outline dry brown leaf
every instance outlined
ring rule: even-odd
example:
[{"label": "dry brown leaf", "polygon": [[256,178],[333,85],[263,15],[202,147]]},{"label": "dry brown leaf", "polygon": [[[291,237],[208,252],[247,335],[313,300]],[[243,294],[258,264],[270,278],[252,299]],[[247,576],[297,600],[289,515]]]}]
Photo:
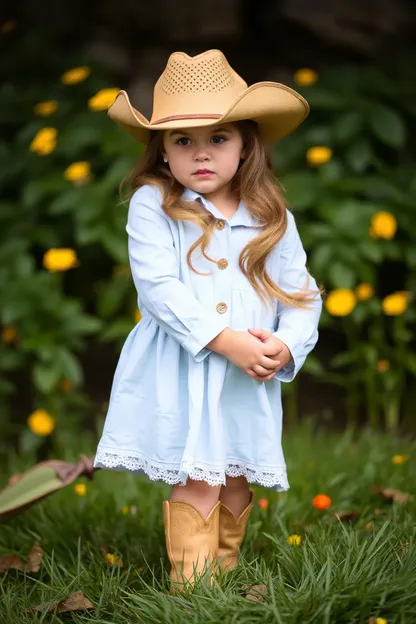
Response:
[{"label": "dry brown leaf", "polygon": [[44,552],[40,545],[40,541],[36,539],[30,552],[27,557],[27,562],[22,561],[20,557],[16,555],[6,555],[0,556],[0,572],[11,569],[15,569],[21,572],[35,573],[39,571]]},{"label": "dry brown leaf", "polygon": [[100,547],[100,553],[106,558],[110,551],[109,550],[105,545],[101,544]]},{"label": "dry brown leaf", "polygon": [[242,588],[243,593],[245,598],[248,600],[263,602],[265,602],[267,598],[267,586],[263,584],[258,585],[252,585],[254,586],[244,585]]},{"label": "dry brown leaf", "polygon": [[404,504],[408,502],[413,499],[413,496],[409,494],[395,489],[389,488],[385,488],[376,485],[372,485],[372,491],[381,495],[384,499],[393,500],[400,504]]},{"label": "dry brown leaf", "polygon": [[56,603],[44,603],[32,608],[25,609],[25,612],[47,611],[51,612],[56,610],[57,613],[61,613],[71,611],[82,611],[95,608],[92,604],[84,595],[82,591],[72,592],[69,597]]},{"label": "dry brown leaf", "polygon": [[342,521],[350,521],[355,520],[360,516],[360,512],[356,510],[348,510],[350,511],[346,511],[334,512],[334,517]]}]

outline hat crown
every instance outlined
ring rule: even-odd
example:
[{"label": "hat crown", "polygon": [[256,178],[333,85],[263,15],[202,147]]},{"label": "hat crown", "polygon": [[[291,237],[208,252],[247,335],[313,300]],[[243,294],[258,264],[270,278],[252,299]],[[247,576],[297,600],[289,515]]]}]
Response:
[{"label": "hat crown", "polygon": [[197,93],[202,92],[219,93],[228,87],[237,86],[241,89],[247,88],[245,81],[232,70],[225,57],[220,51],[212,50],[192,58],[184,53],[173,53],[170,57],[164,71],[158,80],[157,84],[162,91],[169,95]]},{"label": "hat crown", "polygon": [[166,67],[156,83],[154,90],[153,113],[151,123],[156,124],[167,119],[194,116],[204,118],[219,117],[247,87],[247,83],[231,68],[222,52],[218,50],[211,50],[193,57],[181,52],[175,52],[169,57]]}]

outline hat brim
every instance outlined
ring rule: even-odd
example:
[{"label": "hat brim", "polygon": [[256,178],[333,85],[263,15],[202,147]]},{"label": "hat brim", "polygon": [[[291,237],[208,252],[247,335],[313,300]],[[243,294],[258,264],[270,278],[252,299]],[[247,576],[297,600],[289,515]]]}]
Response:
[{"label": "hat brim", "polygon": [[266,142],[273,143],[283,138],[295,130],[304,120],[309,112],[309,106],[306,100],[299,94],[288,86],[273,82],[262,82],[251,85],[244,91],[220,118],[177,119],[156,124],[151,124],[148,119],[132,106],[127,93],[121,89],[108,111],[108,115],[127,132],[140,142],[146,144],[150,141],[151,131],[217,125],[247,119],[255,120],[258,124],[260,131]]}]

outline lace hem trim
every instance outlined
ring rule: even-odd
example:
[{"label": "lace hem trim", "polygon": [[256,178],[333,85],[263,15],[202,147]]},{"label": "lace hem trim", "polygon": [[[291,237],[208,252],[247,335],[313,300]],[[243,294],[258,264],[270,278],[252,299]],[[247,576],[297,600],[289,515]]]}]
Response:
[{"label": "lace hem trim", "polygon": [[273,487],[278,486],[283,491],[290,488],[285,471],[274,471],[251,468],[243,464],[229,464],[222,470],[204,467],[188,462],[182,462],[180,468],[170,465],[158,465],[150,462],[144,458],[132,456],[126,456],[108,452],[98,451],[94,461],[94,467],[101,468],[127,470],[135,472],[142,471],[152,480],[161,480],[172,485],[176,484],[185,485],[188,475],[190,479],[205,481],[211,486],[226,485],[226,475],[232,477],[245,476],[249,483],[256,483],[265,487]]}]

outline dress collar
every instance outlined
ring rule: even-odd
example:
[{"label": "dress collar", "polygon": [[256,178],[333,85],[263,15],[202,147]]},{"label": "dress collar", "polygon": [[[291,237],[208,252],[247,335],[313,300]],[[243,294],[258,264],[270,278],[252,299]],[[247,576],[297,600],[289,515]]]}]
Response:
[{"label": "dress collar", "polygon": [[200,194],[186,187],[181,197],[186,201],[198,201],[209,211],[215,216],[215,218],[227,221],[231,227],[236,226],[244,226],[253,227],[262,225],[250,212],[246,204],[241,200],[238,207],[232,218],[228,219],[216,208],[214,204],[209,201]]}]

